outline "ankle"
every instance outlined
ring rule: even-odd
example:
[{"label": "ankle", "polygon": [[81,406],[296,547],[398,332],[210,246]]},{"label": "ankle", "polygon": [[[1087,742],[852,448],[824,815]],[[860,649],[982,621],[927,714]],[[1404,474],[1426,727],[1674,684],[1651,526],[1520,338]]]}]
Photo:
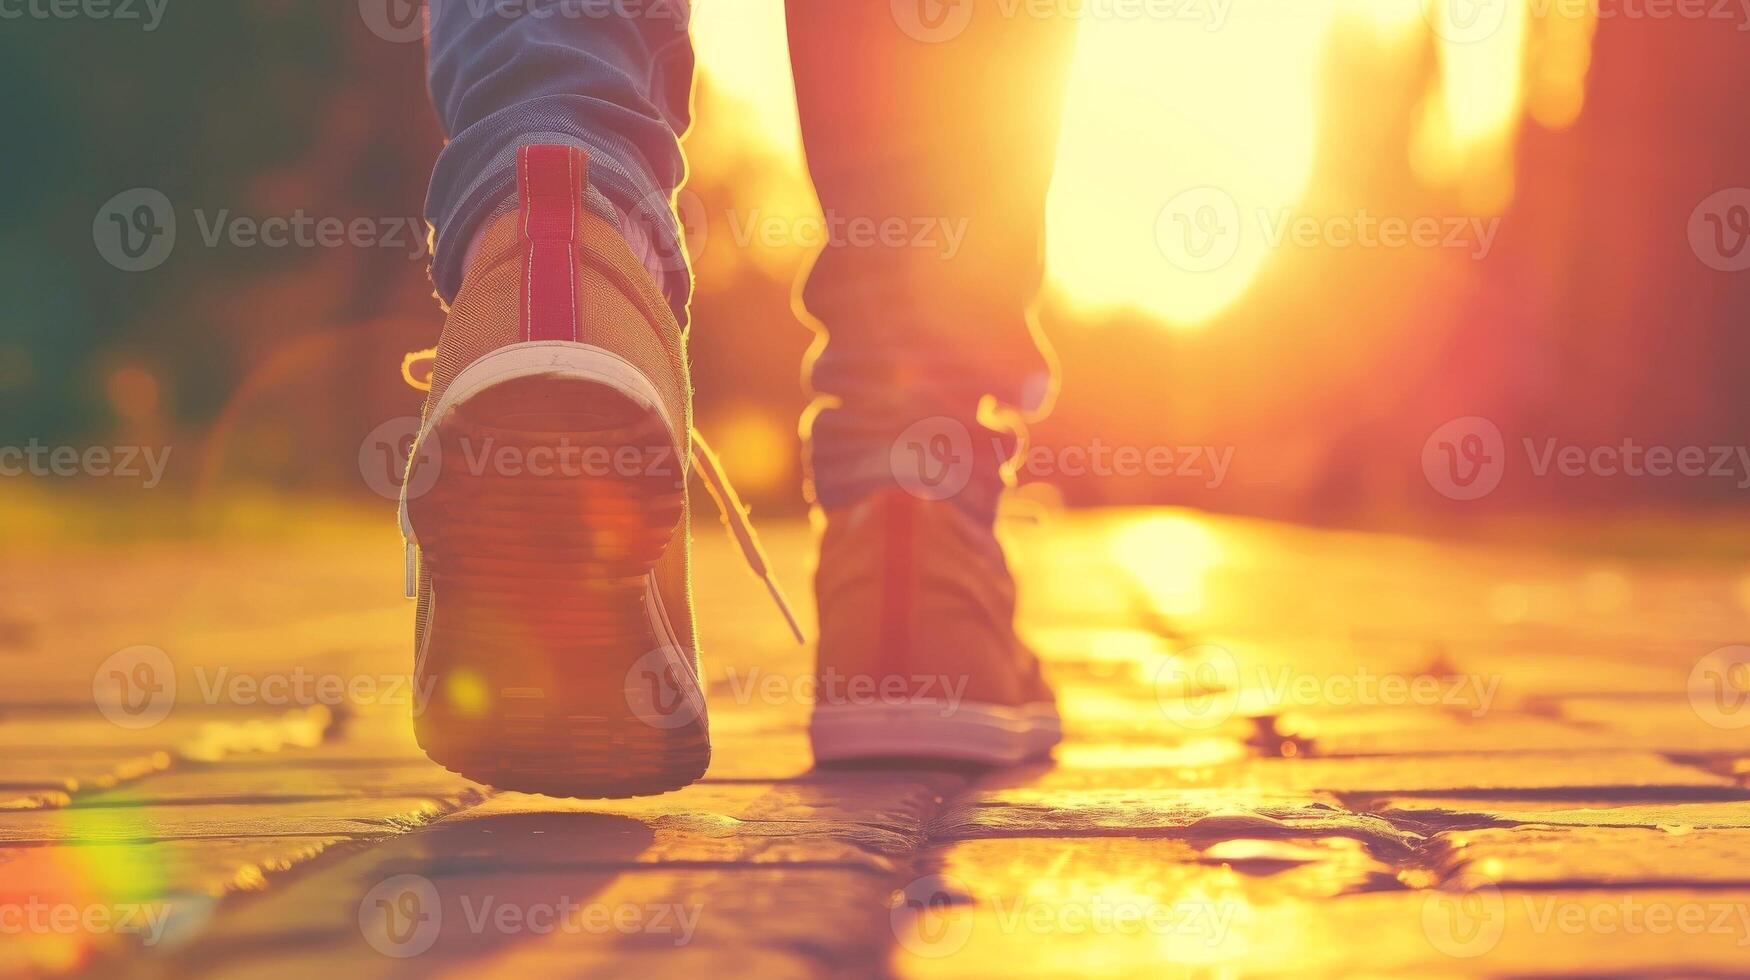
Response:
[{"label": "ankle", "polygon": [[[666,297],[671,290],[674,259],[665,255],[658,243],[658,239],[638,216],[618,207],[595,195],[597,202],[611,212],[613,223],[630,252]],[[507,217],[513,217],[517,212],[517,199],[513,196],[504,201],[472,230],[462,257],[462,270],[472,269],[497,225]]]}]

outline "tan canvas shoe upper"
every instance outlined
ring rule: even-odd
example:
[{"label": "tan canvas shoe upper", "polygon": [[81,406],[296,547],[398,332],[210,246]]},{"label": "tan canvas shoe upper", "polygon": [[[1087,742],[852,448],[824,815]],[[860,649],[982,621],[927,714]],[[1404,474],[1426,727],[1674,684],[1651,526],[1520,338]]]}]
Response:
[{"label": "tan canvas shoe upper", "polygon": [[820,704],[858,701],[856,684],[894,692],[903,683],[907,698],[930,700],[951,692],[962,701],[1015,708],[1053,702],[1053,695],[1041,676],[1038,660],[1014,633],[1015,586],[993,533],[949,503],[926,501],[897,490],[880,493],[852,507],[828,514],[816,582],[820,613]]}]

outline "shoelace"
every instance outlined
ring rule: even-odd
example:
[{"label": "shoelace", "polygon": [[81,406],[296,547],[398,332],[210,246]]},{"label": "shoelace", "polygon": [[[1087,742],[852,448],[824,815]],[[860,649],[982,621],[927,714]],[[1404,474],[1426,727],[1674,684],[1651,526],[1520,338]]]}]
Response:
[{"label": "shoelace", "polygon": [[[798,619],[774,573],[752,523],[748,510],[729,480],[717,455],[695,427],[690,433],[691,454],[702,483],[718,508],[722,521],[753,573],[761,579],[798,643],[805,643],[806,639]],[[415,367],[422,362],[435,362],[436,348],[407,353],[400,367],[404,381],[416,390],[429,391],[432,387],[430,365],[423,379],[415,375]],[[408,538],[408,594],[413,596],[416,586],[416,570],[411,529],[404,525],[403,532]]]}]

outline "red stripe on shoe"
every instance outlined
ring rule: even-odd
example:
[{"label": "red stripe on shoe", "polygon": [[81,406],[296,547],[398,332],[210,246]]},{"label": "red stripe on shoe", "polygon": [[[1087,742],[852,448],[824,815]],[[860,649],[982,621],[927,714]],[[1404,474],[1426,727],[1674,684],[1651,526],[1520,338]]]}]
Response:
[{"label": "red stripe on shoe", "polygon": [[916,585],[912,499],[900,492],[890,490],[882,503],[884,534],[883,574],[879,631],[881,648],[887,655],[886,664],[891,668],[910,670],[913,630],[913,595]]},{"label": "red stripe on shoe", "polygon": [[588,164],[587,154],[579,148],[561,145],[521,146],[518,151],[518,178],[523,255],[520,322],[522,338],[527,341],[554,340],[577,341],[578,322],[575,245]]}]

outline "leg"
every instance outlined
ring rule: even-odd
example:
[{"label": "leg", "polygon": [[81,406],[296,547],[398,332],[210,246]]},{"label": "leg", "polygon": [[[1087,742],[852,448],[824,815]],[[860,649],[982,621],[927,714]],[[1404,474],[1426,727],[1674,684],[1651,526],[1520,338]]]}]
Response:
[{"label": "leg", "polygon": [[[810,172],[828,218],[900,230],[872,248],[852,235],[836,236],[810,271],[802,299],[826,330],[811,364],[814,497],[827,508],[850,504],[879,486],[893,486],[888,457],[898,435],[918,421],[943,415],[970,434],[971,473],[955,500],[982,520],[991,517],[1002,483],[999,466],[1017,443],[1009,426],[977,415],[987,399],[1011,416],[1044,409],[1052,387],[1051,362],[1027,310],[1040,284],[1044,203],[1054,157],[1063,88],[1074,28],[1067,19],[1034,17],[991,0],[916,0],[918,19],[907,20],[903,7],[879,0],[790,0],[787,13],[800,116]],[[944,17],[945,32],[920,29],[932,14]]]},{"label": "leg", "polygon": [[431,0],[428,87],[449,141],[437,160],[427,201],[427,218],[437,230],[432,277],[443,300],[452,301],[461,284],[469,246],[492,217],[510,211],[516,188],[516,147],[529,144],[563,144],[584,148],[591,160],[590,210],[619,225],[635,252],[653,270],[683,323],[691,283],[669,202],[686,174],[678,139],[688,126],[693,55],[687,32],[690,16],[689,0],[648,0],[634,17],[588,4],[480,4],[464,0]]},{"label": "leg", "polygon": [[813,494],[826,516],[816,583],[820,620],[818,686],[810,736],[817,761],[933,756],[985,763],[1016,762],[1048,752],[1059,738],[1058,711],[1035,658],[1014,631],[1015,591],[992,525],[1021,418],[1044,410],[1052,388],[1051,361],[1034,329],[1028,308],[1040,284],[1043,214],[1072,33],[1067,20],[1035,18],[998,0],[916,0],[916,9],[880,0],[791,0],[789,10],[792,55],[808,166],[835,235],[809,273],[803,295],[808,311],[825,324],[810,368],[816,398],[810,422]]},{"label": "leg", "polygon": [[415,677],[429,696],[415,716],[415,735],[435,762],[501,788],[587,797],[640,795],[674,789],[702,775],[711,754],[690,592],[687,474],[695,461],[691,431],[691,389],[682,327],[688,280],[668,202],[683,173],[676,137],[685,126],[691,67],[683,4],[668,21],[652,15],[662,0],[632,10],[566,2],[483,6],[474,0],[433,0],[431,92],[452,138],[437,165],[428,209],[439,233],[434,278],[448,304],[448,318],[433,357],[429,392],[401,493],[410,595],[415,596]]}]

